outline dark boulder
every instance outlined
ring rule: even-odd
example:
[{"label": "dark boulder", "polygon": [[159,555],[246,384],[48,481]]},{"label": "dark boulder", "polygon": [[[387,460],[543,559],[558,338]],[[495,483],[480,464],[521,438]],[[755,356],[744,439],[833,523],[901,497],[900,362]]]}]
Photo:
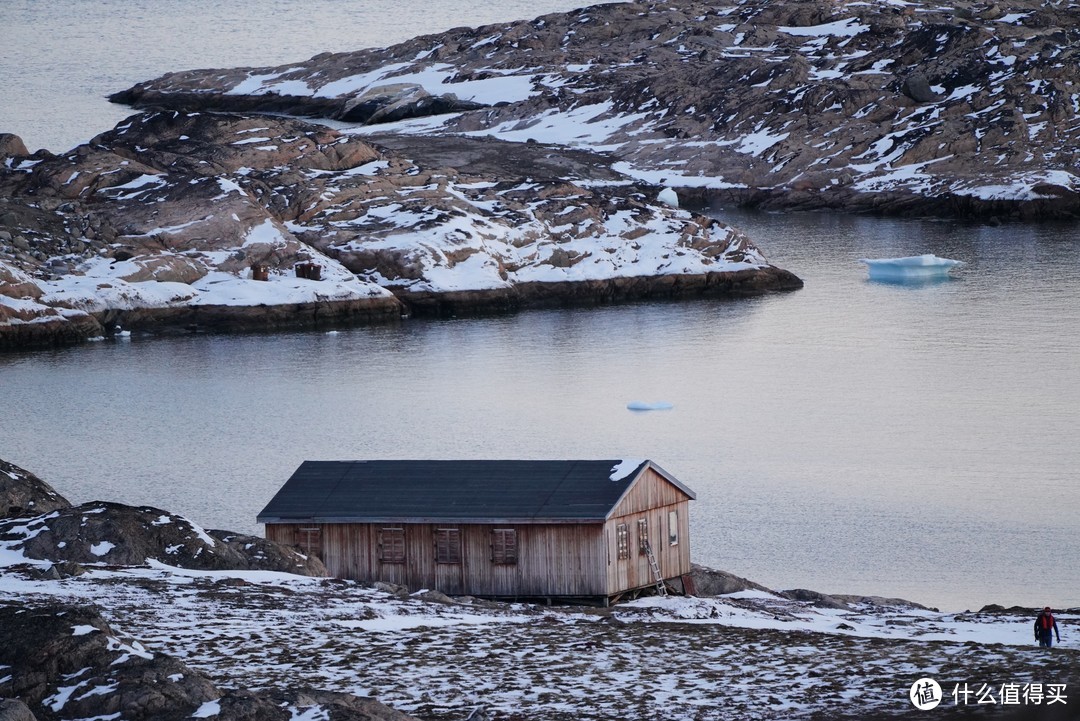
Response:
[{"label": "dark boulder", "polygon": [[9,133],[0,133],[0,161],[10,158],[19,157],[25,157],[30,155],[22,139],[17,135]]},{"label": "dark boulder", "polygon": [[0,521],[0,539],[30,559],[81,564],[140,565],[152,560],[181,568],[208,570],[270,570],[313,576],[326,576],[325,567],[317,558],[306,556],[293,549],[262,539],[217,531],[217,539],[184,517],[151,507],[134,507],[116,503],[95,501],[77,506],[61,509],[29,519]]},{"label": "dark boulder", "polygon": [[47,483],[28,471],[4,460],[0,459],[0,519],[21,516],[32,516],[70,507],[70,502],[59,494]]},{"label": "dark boulder", "polygon": [[725,572],[698,565],[693,563],[691,571],[697,595],[705,597],[723,595],[748,590],[755,590],[773,593],[770,589],[744,578]]},{"label": "dark boulder", "polygon": [[901,85],[901,92],[908,97],[918,103],[926,103],[933,102],[940,99],[939,95],[931,89],[930,83],[926,76],[920,73],[914,73],[906,78]]},{"label": "dark boulder", "polygon": [[827,594],[805,589],[793,589],[781,592],[784,597],[801,602],[806,602],[817,607],[835,609],[850,610],[850,606],[843,602]]},{"label": "dark boulder", "polygon": [[0,721],[36,721],[36,717],[26,704],[17,699],[0,699]]},{"label": "dark boulder", "polygon": [[329,575],[319,557],[306,555],[291,547],[261,537],[220,530],[208,530],[208,534],[235,554],[238,559],[247,559],[250,569],[266,570],[286,572],[309,576],[322,577]]},{"label": "dark boulder", "polygon": [[90,717],[121,712],[125,718],[155,718],[187,708],[187,714],[205,702],[221,696],[211,682],[174,659],[149,653],[136,642],[127,642],[117,637],[95,608],[56,604],[32,608],[14,604],[0,606],[0,624],[5,642],[0,645],[0,661],[9,677],[4,691],[25,702],[39,719]]}]

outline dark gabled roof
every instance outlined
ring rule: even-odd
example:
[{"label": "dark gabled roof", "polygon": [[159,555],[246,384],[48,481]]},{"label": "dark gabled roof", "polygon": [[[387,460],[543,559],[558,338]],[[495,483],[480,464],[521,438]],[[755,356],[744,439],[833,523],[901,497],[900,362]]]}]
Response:
[{"label": "dark gabled roof", "polygon": [[629,472],[617,474],[619,480],[612,480],[614,467],[624,462],[617,460],[512,461],[494,460],[382,460],[374,461],[305,461],[257,517],[258,522],[512,522],[522,523],[603,521],[648,465],[693,499],[694,493],[649,461],[642,461]]}]

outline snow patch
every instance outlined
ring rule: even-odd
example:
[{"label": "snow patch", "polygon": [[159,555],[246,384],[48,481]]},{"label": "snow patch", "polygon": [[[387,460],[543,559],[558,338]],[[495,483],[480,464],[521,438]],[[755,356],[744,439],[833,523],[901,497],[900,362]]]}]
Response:
[{"label": "snow patch", "polygon": [[610,480],[615,481],[621,481],[629,476],[639,467],[646,462],[646,459],[639,459],[631,458],[624,459],[611,468]]},{"label": "snow patch", "polygon": [[221,710],[219,700],[214,700],[205,702],[192,714],[191,718],[207,718],[219,715]]},{"label": "snow patch", "polygon": [[828,36],[852,37],[870,29],[868,25],[860,24],[857,18],[849,18],[813,26],[778,26],[776,30],[793,36],[816,37]]},{"label": "snow patch", "polygon": [[116,545],[107,541],[102,541],[102,542],[95,544],[90,547],[90,552],[97,556],[103,556],[109,553]]}]

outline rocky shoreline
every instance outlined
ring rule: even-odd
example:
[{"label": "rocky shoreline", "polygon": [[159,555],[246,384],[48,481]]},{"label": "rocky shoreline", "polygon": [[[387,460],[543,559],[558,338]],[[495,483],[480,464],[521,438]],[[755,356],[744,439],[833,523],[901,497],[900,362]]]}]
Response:
[{"label": "rocky shoreline", "polygon": [[718,221],[658,201],[659,189],[616,172],[608,158],[555,146],[504,142],[497,139],[357,137],[295,119],[239,115],[161,112],[137,115],[65,155],[29,154],[12,135],[0,142],[0,350],[56,345],[123,332],[230,332],[397,322],[404,316],[466,315],[665,298],[735,297],[798,289],[803,283],[789,272],[771,266],[746,236]]},{"label": "rocky shoreline", "polygon": [[[404,316],[461,315],[668,298],[731,297],[797,289],[799,278],[770,264],[748,238],[721,222],[659,202],[661,187],[676,187],[682,206],[740,205],[775,210],[821,210],[976,219],[988,223],[1080,218],[1080,177],[1075,173],[1080,111],[1080,4],[1019,0],[1008,8],[966,1],[946,9],[922,0],[901,5],[769,0],[653,2],[637,0],[478,28],[458,28],[385,48],[321,55],[285,67],[182,71],[138,84],[111,99],[155,111],[137,115],[66,154],[30,153],[16,136],[0,134],[0,350],[67,344],[125,328],[150,332],[255,330],[393,322]],[[336,122],[342,129],[259,113],[284,113]]]},{"label": "rocky shoreline", "polygon": [[[1050,653],[1034,648],[1029,637],[1033,609],[988,608],[949,615],[899,599],[817,593],[806,590],[776,591],[731,574],[694,566],[697,598],[643,598],[606,609],[498,603],[382,584],[371,586],[327,578],[320,560],[261,538],[204,529],[165,510],[97,501],[73,506],[39,477],[0,460],[0,671],[0,720],[27,721],[115,716],[129,721],[213,718],[222,721],[322,719],[337,721],[528,721],[532,719],[607,721],[633,714],[640,717],[735,719],[782,716],[791,719],[908,717],[907,689],[918,675],[933,675],[949,690],[954,682],[997,681],[1075,687],[1078,651],[1068,640],[1077,609],[1059,611],[1067,643]],[[1068,718],[1068,706],[1040,705],[1016,718]],[[935,715],[968,718],[971,708],[944,705]],[[663,667],[642,668],[641,658],[663,658]],[[1012,718],[1001,706],[995,718]]]}]

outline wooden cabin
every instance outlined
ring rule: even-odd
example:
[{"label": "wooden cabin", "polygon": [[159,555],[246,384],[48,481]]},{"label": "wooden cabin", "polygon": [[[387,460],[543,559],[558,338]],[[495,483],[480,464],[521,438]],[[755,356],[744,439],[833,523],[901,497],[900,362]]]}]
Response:
[{"label": "wooden cabin", "polygon": [[690,573],[688,504],[696,494],[651,461],[589,460],[535,461],[466,460],[436,461],[305,461],[257,517],[266,526],[266,538],[318,555],[333,576],[368,582],[383,581],[417,589],[434,589],[452,595],[469,595],[501,599],[589,599],[607,604],[627,593],[653,587],[682,589],[682,577]]}]

